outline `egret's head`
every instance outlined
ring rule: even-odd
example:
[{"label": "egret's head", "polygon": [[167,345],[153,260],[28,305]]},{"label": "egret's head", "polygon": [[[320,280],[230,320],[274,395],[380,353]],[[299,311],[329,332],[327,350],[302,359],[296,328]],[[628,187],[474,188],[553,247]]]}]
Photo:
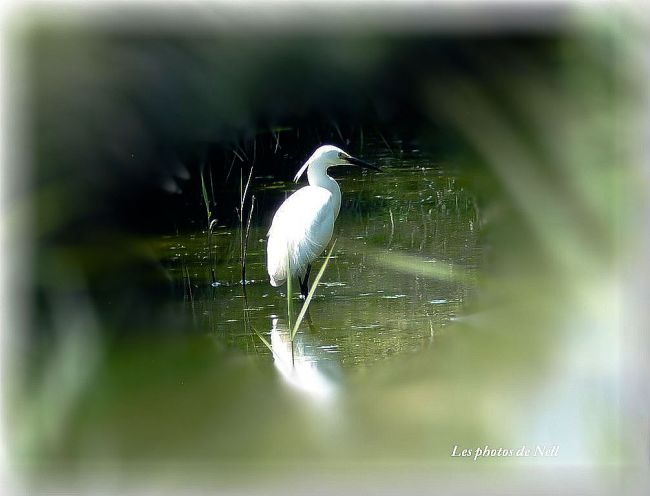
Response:
[{"label": "egret's head", "polygon": [[308,168],[313,167],[322,170],[324,173],[330,166],[345,165],[355,165],[376,170],[381,170],[377,167],[367,163],[353,157],[338,147],[331,145],[323,145],[317,149],[301,168],[293,179],[296,183]]}]

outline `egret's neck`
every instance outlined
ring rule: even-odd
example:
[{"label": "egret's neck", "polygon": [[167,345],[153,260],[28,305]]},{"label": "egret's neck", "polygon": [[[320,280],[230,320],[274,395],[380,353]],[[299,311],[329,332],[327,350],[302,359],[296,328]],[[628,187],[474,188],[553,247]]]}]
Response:
[{"label": "egret's neck", "polygon": [[333,200],[336,207],[336,214],[338,217],[341,201],[341,191],[336,181],[327,174],[327,169],[324,167],[314,167],[313,165],[308,168],[307,174],[308,176],[308,181],[311,186],[321,187],[330,191],[333,196]]}]

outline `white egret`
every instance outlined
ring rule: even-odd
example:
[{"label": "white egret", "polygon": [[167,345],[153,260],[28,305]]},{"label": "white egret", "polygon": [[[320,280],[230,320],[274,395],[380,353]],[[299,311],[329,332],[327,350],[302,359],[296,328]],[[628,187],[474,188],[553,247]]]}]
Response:
[{"label": "white egret", "polygon": [[[327,174],[328,167],[351,164],[380,171],[379,168],[355,158],[337,147],[330,145],[325,145],[318,148],[299,170],[294,179],[296,183],[306,170],[309,184],[295,192],[285,200],[275,213],[268,235],[267,254],[267,267],[271,285],[276,287],[285,283],[288,277],[297,276],[300,284],[301,294],[306,297],[308,293],[308,281],[312,262],[322,253],[331,239],[335,221],[339,213],[341,201],[341,191],[336,181]],[[287,273],[287,263],[290,263],[290,274]]]}]

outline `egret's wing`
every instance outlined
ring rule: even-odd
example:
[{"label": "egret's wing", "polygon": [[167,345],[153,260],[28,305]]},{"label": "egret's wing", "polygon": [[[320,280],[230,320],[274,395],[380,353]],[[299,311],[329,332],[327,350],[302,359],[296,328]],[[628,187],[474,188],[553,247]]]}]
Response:
[{"label": "egret's wing", "polygon": [[268,234],[267,255],[267,266],[272,285],[277,286],[283,283],[287,277],[287,259],[290,259],[292,274],[304,274],[307,266],[321,254],[331,239],[336,215],[332,194],[324,188],[312,186],[307,186],[293,193],[280,207],[276,213]]}]

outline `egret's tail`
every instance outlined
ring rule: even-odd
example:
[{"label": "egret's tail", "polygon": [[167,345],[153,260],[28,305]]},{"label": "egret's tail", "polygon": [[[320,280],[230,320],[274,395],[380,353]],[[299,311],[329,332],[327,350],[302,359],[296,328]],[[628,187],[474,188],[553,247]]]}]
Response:
[{"label": "egret's tail", "polygon": [[279,236],[275,233],[271,232],[268,239],[267,252],[267,271],[269,275],[271,286],[278,287],[285,283],[287,278],[288,257],[291,256],[290,245],[285,236]]}]

